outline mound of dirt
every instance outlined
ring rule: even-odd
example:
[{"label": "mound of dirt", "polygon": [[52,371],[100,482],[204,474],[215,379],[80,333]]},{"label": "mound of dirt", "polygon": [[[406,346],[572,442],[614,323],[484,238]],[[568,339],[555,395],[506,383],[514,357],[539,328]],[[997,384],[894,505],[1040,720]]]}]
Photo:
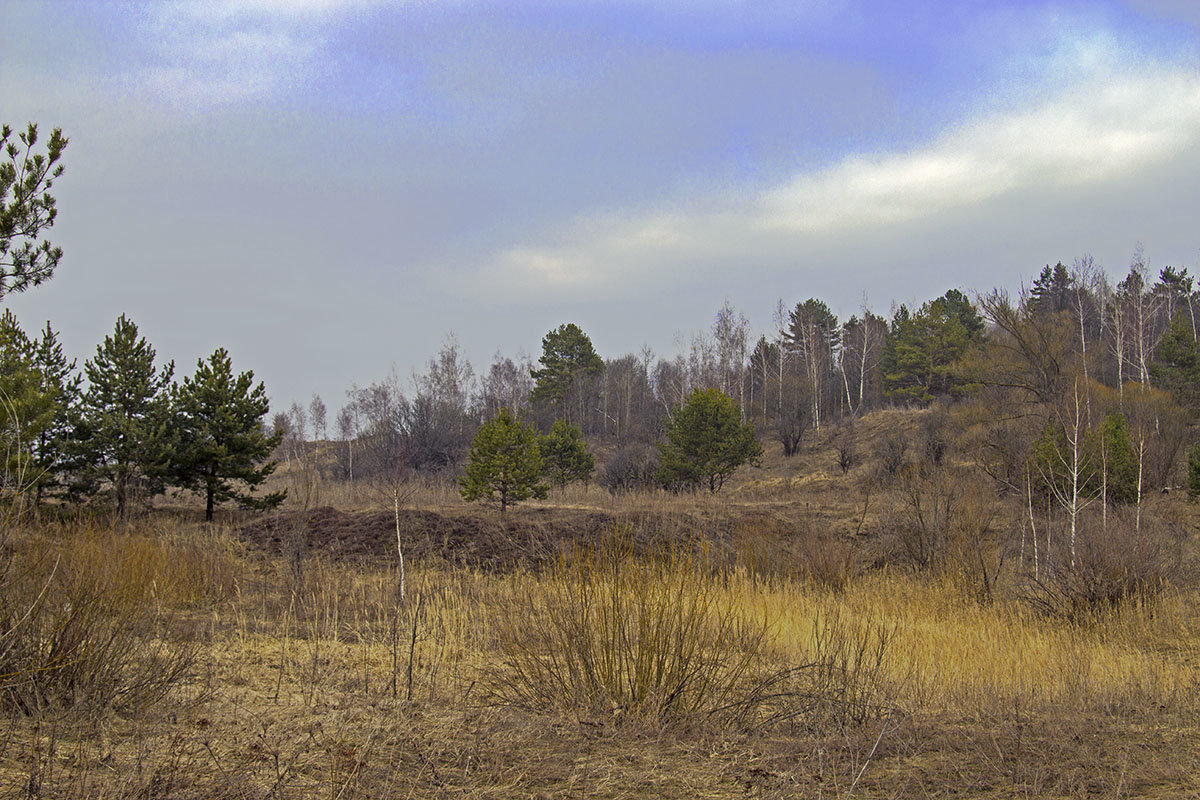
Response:
[{"label": "mound of dirt", "polygon": [[[400,537],[406,559],[415,561],[430,560],[494,570],[509,570],[519,566],[537,568],[578,543],[594,542],[618,526],[631,530],[636,547],[648,549],[708,539],[719,550],[728,549],[729,525],[721,521],[652,514],[618,516],[601,512],[563,509],[525,509],[502,516],[466,511],[454,514],[402,509],[400,516]],[[297,548],[341,560],[394,558],[396,550],[396,519],[391,512],[352,512],[323,507],[304,512],[288,512],[255,521],[239,529],[240,536],[250,545],[275,554],[295,553]]]}]

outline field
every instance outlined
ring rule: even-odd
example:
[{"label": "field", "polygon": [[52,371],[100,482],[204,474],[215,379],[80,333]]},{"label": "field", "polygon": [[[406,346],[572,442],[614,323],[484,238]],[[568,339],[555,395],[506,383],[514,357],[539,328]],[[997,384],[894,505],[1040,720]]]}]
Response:
[{"label": "field", "polygon": [[[1151,497],[1134,532],[1123,517],[1079,544],[1078,568],[1096,579],[1086,587],[1060,579],[1067,554],[1060,530],[1040,551],[1037,577],[1018,499],[993,496],[951,465],[938,479],[876,481],[867,459],[842,475],[831,448],[816,442],[790,461],[773,452],[720,495],[608,494],[597,488],[574,488],[505,513],[461,503],[449,487],[413,489],[399,518],[406,565],[400,573],[393,511],[361,487],[320,483],[311,503],[268,518],[233,515],[206,527],[192,508],[164,506],[122,528],[99,519],[44,519],[6,528],[0,666],[6,720],[0,742],[0,796],[33,798],[726,797],[1200,797],[1200,594],[1191,578],[1197,514],[1180,494]],[[914,423],[906,412],[884,412],[864,421],[880,431]],[[913,523],[912,503],[925,502],[925,528]]]}]

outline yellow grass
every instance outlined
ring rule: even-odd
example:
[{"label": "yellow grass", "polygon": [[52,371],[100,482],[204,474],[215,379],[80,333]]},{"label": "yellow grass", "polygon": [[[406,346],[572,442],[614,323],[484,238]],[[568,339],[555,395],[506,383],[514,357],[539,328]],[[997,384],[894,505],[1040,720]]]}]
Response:
[{"label": "yellow grass", "polygon": [[[528,796],[540,785],[547,795],[574,792],[620,795],[632,784],[652,793],[716,797],[738,793],[723,783],[750,750],[700,757],[684,745],[630,744],[642,733],[610,734],[611,751],[564,731],[553,709],[539,722],[512,715],[488,695],[489,678],[501,669],[502,641],[527,598],[565,602],[560,573],[495,575],[467,569],[410,565],[404,601],[397,596],[398,574],[393,564],[346,565],[315,558],[299,561],[246,553],[231,532],[157,524],[121,534],[90,528],[69,533],[26,532],[77,560],[101,566],[178,626],[201,630],[202,655],[198,667],[162,708],[145,717],[110,720],[99,739],[93,730],[54,733],[79,751],[71,765],[58,768],[60,796],[96,797],[143,791],[148,758],[194,796],[265,797],[276,783],[288,787],[287,796],[373,797],[456,793],[472,796]],[[718,605],[769,625],[758,675],[813,662],[823,628],[888,632],[876,693],[900,715],[926,719],[994,718],[1015,707],[1026,716],[1161,709],[1187,715],[1195,707],[1200,644],[1194,591],[1172,590],[1152,609],[1129,607],[1083,627],[1045,620],[1014,600],[985,607],[968,600],[952,578],[927,579],[888,569],[864,574],[835,594],[800,578],[766,577],[735,567],[708,575]],[[0,796],[27,785],[34,764],[48,765],[46,727],[12,718],[8,738],[30,744],[0,753]],[[852,734],[841,734],[842,769],[842,796],[879,730],[869,729],[864,747]],[[601,766],[554,767],[590,752]],[[169,717],[183,721],[179,728],[146,726]],[[780,784],[780,796],[803,795],[794,783]],[[821,756],[804,770],[836,769]],[[640,753],[618,770],[620,754],[632,748]],[[733,742],[746,733],[725,732],[717,741]]]}]

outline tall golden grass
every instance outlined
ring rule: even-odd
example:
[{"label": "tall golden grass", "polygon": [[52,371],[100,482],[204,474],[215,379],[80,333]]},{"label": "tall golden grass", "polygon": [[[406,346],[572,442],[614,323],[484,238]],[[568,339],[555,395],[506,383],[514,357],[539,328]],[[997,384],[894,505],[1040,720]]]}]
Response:
[{"label": "tall golden grass", "polygon": [[[441,787],[471,775],[464,750],[454,757],[458,778],[433,753],[464,746],[447,722],[445,743],[404,733],[427,716],[454,712],[459,720],[508,703],[542,716],[621,726],[624,720],[720,730],[777,730],[855,742],[853,729],[888,730],[893,719],[990,718],[1017,707],[1024,714],[1092,714],[1159,709],[1189,713],[1198,699],[1196,663],[1200,655],[1199,597],[1191,588],[1167,588],[1152,605],[1127,602],[1086,623],[1043,615],[1013,594],[980,604],[950,569],[926,574],[889,568],[861,571],[833,584],[819,576],[746,568],[744,560],[714,559],[692,546],[648,555],[618,535],[565,556],[550,569],[502,574],[445,565],[410,565],[406,596],[399,597],[397,565],[382,561],[346,565],[315,556],[288,558],[248,552],[232,531],[151,520],[122,533],[95,526],[20,530],[7,545],[0,634],[5,656],[0,697],[18,714],[7,722],[12,734],[22,717],[43,719],[73,705],[122,719],[194,718],[188,730],[125,725],[137,762],[110,755],[121,748],[78,738],[75,766],[60,770],[60,796],[101,797],[128,785],[148,796],[173,796],[164,785],[211,796],[305,795],[375,796],[428,780]],[[12,761],[0,751],[0,787],[28,787],[33,763],[52,763],[41,750]],[[514,781],[510,794],[518,794],[523,777],[498,770],[492,778]],[[392,740],[410,749],[371,761]],[[861,776],[862,752],[852,772]]]}]

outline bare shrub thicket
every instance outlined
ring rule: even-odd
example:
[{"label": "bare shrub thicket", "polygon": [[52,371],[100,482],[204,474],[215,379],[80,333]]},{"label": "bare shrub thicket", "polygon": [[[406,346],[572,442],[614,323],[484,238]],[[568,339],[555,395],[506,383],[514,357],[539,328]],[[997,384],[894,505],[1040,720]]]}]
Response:
[{"label": "bare shrub thicket", "polygon": [[228,574],[203,549],[177,550],[148,537],[116,534],[85,529],[58,540],[36,534],[12,536],[4,548],[5,565],[0,580],[0,703],[21,713],[36,714],[52,708],[68,708],[96,714],[108,710],[133,710],[162,699],[191,668],[197,651],[191,637],[168,625],[164,606],[197,603],[210,596],[208,579]]},{"label": "bare shrub thicket", "polygon": [[884,436],[876,445],[876,470],[880,479],[884,481],[890,481],[897,477],[908,460],[909,442],[908,438],[903,432],[893,432]]},{"label": "bare shrub thicket", "polygon": [[836,593],[842,593],[855,577],[860,575],[864,569],[859,543],[854,538],[831,532],[826,529],[817,530],[805,529],[800,532],[798,540],[802,558],[801,565],[802,574],[818,586]]},{"label": "bare shrub thicket", "polygon": [[599,484],[613,494],[625,493],[656,488],[658,484],[655,476],[659,466],[657,454],[651,447],[631,446],[622,449],[606,464],[599,477]]},{"label": "bare shrub thicket", "polygon": [[937,468],[928,464],[908,465],[901,473],[882,519],[884,530],[899,558],[921,571],[935,571],[955,580],[970,599],[987,605],[995,599],[999,580],[1008,559],[1011,535],[998,521],[1000,513],[999,502],[983,483],[981,476],[946,468]]},{"label": "bare shrub thicket", "polygon": [[599,545],[558,561],[551,574],[509,614],[500,634],[501,664],[488,675],[496,696],[504,701],[535,708],[555,708],[577,713],[617,713],[663,721],[713,714],[737,702],[763,656],[769,626],[766,620],[740,608],[711,575],[716,566],[697,550],[670,550],[640,558],[630,537],[620,530],[606,536]]},{"label": "bare shrub thicket", "polygon": [[892,677],[891,650],[896,628],[881,621],[852,622],[835,610],[813,619],[808,650],[809,656],[805,663],[778,671],[757,683],[738,706],[744,720],[752,716],[757,724],[767,726],[785,722],[795,724],[813,732],[847,729],[891,716],[896,710],[894,703],[899,688]]},{"label": "bare shrub thicket", "polygon": [[776,639],[779,620],[747,599],[759,591],[752,577],[718,568],[702,549],[675,549],[648,555],[636,549],[627,534],[617,530],[597,545],[563,561],[500,622],[501,662],[487,671],[487,678],[498,700],[536,709],[554,709],[580,715],[614,715],[664,724],[703,720],[752,728],[788,723],[816,730],[853,726],[891,714],[893,693],[890,647],[895,629],[886,625],[845,620],[835,611],[816,615],[807,646],[788,641],[786,648],[803,655],[792,661],[780,657]]},{"label": "bare shrub thicket", "polygon": [[1066,551],[1057,554],[1023,590],[1024,597],[1036,609],[1045,615],[1079,623],[1092,621],[1129,603],[1152,607],[1169,586],[1183,584],[1191,579],[1192,566],[1184,554],[1188,534],[1184,526],[1161,519],[1143,518],[1139,529],[1131,512],[1110,513],[1105,527],[1098,515],[1088,516],[1078,535],[1074,568]]}]

